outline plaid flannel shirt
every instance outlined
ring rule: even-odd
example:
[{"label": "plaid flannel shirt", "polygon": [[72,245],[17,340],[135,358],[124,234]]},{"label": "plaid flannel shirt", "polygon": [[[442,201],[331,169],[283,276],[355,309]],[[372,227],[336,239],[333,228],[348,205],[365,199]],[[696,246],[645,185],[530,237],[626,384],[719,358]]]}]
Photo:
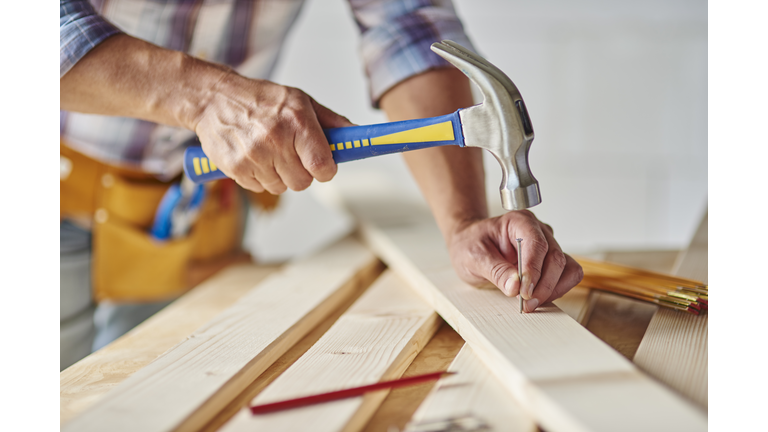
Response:
[{"label": "plaid flannel shirt", "polygon": [[[60,0],[60,75],[64,76],[83,56],[110,36],[123,32],[167,48],[186,52],[200,58],[229,65],[246,77],[268,79],[272,72],[289,29],[297,17],[304,0],[90,0]],[[431,52],[430,44],[447,38],[467,47],[472,47],[455,12],[450,0],[348,0],[361,35],[360,52],[368,80],[371,103],[376,107],[382,94],[402,80],[427,70],[448,65],[443,59]],[[77,150],[107,163],[132,165],[163,178],[173,177],[181,171],[182,143],[194,135],[191,131],[136,119],[104,116],[62,111],[60,125],[62,137]]]}]

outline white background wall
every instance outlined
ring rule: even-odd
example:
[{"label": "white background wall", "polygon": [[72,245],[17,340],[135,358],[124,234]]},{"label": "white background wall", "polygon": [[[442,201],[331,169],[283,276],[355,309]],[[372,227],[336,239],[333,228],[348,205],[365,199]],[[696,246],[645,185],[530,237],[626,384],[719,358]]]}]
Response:
[{"label": "white background wall", "polygon": [[[690,238],[707,203],[707,2],[691,0],[638,1],[618,0],[539,0],[535,2],[492,0],[453,0],[468,34],[481,54],[511,77],[524,96],[537,135],[530,153],[530,167],[540,183],[544,203],[533,209],[538,217],[554,226],[558,241],[571,253],[603,249],[682,248]],[[309,0],[295,28],[274,77],[277,82],[301,88],[321,102],[359,124],[387,121],[383,114],[369,107],[365,80],[357,52],[358,34],[347,4],[341,0]],[[361,173],[379,169],[396,183],[418,192],[399,156],[388,156],[340,165],[337,183]],[[498,192],[500,176],[496,162],[486,157],[489,202],[500,211]]]}]

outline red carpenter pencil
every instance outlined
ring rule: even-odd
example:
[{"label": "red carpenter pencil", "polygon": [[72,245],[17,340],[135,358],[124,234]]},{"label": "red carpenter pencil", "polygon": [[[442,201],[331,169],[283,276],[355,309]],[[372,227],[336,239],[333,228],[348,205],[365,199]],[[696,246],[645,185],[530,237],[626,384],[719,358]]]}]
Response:
[{"label": "red carpenter pencil", "polygon": [[451,375],[455,372],[435,372],[416,376],[381,382],[373,384],[298,398],[282,401],[249,407],[253,415],[268,413],[315,404],[363,395],[365,393],[378,390],[395,388],[413,385],[432,380],[436,380],[445,375]]}]

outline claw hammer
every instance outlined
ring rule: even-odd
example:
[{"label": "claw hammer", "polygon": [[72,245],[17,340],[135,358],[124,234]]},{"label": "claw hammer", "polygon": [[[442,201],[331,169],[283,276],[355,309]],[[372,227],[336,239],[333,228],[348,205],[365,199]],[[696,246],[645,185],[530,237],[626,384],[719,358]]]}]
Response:
[{"label": "claw hammer", "polygon": [[[531,173],[528,161],[528,153],[534,137],[534,131],[521,95],[514,83],[500,70],[487,61],[452,41],[443,41],[430,46],[433,51],[458,68],[478,86],[485,99],[482,103],[444,116],[379,124],[328,129],[324,130],[335,162],[340,163],[381,155],[446,145],[457,145],[461,147],[478,147],[489,151],[499,163],[502,171],[500,190],[502,206],[507,210],[520,210],[535,206],[541,202],[538,182]],[[195,184],[227,177],[210,160],[199,146],[186,148],[184,159],[184,171]]]}]

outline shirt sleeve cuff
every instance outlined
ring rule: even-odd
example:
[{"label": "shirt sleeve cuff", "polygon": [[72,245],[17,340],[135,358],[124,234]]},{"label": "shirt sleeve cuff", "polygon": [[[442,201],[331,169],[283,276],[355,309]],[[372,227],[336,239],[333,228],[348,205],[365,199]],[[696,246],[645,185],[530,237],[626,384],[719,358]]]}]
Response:
[{"label": "shirt sleeve cuff", "polygon": [[60,77],[62,77],[84,56],[92,49],[111,36],[121,33],[119,29],[96,13],[92,6],[86,1],[60,1]]},{"label": "shirt sleeve cuff", "polygon": [[433,43],[443,40],[451,40],[474,52],[474,47],[468,38],[459,19],[451,9],[435,7],[427,7],[388,20],[366,30],[362,35],[361,52],[366,73],[369,79],[369,93],[372,106],[378,109],[381,96],[400,82],[410,77],[432,69],[454,66],[429,49]]}]

